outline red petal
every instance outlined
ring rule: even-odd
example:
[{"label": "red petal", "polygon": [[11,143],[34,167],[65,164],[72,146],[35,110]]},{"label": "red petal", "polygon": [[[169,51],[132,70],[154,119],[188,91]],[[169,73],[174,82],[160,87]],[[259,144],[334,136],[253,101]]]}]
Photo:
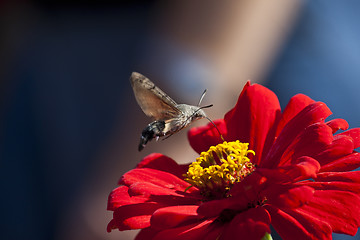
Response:
[{"label": "red petal", "polygon": [[212,228],[208,228],[207,230],[207,234],[206,235],[203,239],[210,240],[218,240],[219,238],[219,237],[223,231],[224,227],[223,224],[213,222],[213,226],[214,225]]},{"label": "red petal", "polygon": [[306,205],[300,208],[302,212],[328,223],[332,228],[334,232],[338,233],[342,233],[350,235],[355,235],[360,224],[360,197],[354,193],[342,191],[328,190],[323,191],[316,191],[312,200]]},{"label": "red petal", "polygon": [[152,183],[144,182],[140,182],[132,184],[131,184],[129,188],[129,194],[133,196],[140,195],[146,197],[162,195],[177,197],[183,198],[185,192],[183,192],[168,188],[159,186]]},{"label": "red petal", "polygon": [[108,228],[115,226],[120,230],[140,229],[150,227],[150,219],[154,211],[155,211],[159,208],[163,207],[163,205],[157,203],[149,202],[146,203],[142,203],[122,206],[116,209],[114,212],[113,220],[109,224]]},{"label": "red petal", "polygon": [[137,235],[135,238],[135,240],[149,240],[153,239],[153,238],[157,233],[158,231],[155,230],[149,227],[149,228],[142,229]]},{"label": "red petal", "polygon": [[116,223],[114,219],[113,219],[108,223],[107,228],[107,232],[111,232],[112,230],[117,228],[117,227]]},{"label": "red petal", "polygon": [[354,146],[354,148],[356,148],[360,147],[360,128],[354,128],[339,134],[340,135],[350,136],[353,140]]},{"label": "red petal", "polygon": [[353,153],[348,155],[341,158],[335,160],[321,167],[320,172],[341,171],[350,171],[360,167],[360,154],[356,152]]},{"label": "red petal", "polygon": [[272,147],[269,152],[261,166],[262,167],[272,168],[278,165],[284,152],[294,140],[298,135],[299,133],[303,132],[306,128],[312,124],[317,122],[321,122],[332,113],[325,104],[321,102],[317,102],[307,106],[298,114],[287,123],[283,129]]},{"label": "red petal", "polygon": [[313,188],[307,186],[295,187],[290,188],[284,185],[284,189],[280,189],[283,187],[277,186],[273,188],[268,190],[265,194],[268,198],[268,203],[276,206],[280,208],[296,208],[300,207],[305,204],[310,200],[311,200],[315,191]]},{"label": "red petal", "polygon": [[[282,239],[287,240],[302,240],[327,239],[331,239],[331,227],[327,224],[315,218],[307,216],[296,214],[292,216],[288,213],[269,205],[267,205],[266,208],[269,212],[271,216],[271,223],[274,228],[278,232]],[[293,215],[294,211],[289,210]]]},{"label": "red petal", "polygon": [[304,156],[306,157],[301,157],[296,160],[297,163],[293,165],[292,166],[291,170],[287,172],[287,175],[295,181],[304,180],[310,178],[315,178],[317,174],[320,169],[320,165],[319,162],[314,159],[310,157]]},{"label": "red petal", "polygon": [[344,130],[348,129],[349,126],[346,120],[342,119],[335,119],[331,120],[326,123],[333,131],[333,133],[335,133],[340,129]]},{"label": "red petal", "polygon": [[323,123],[314,123],[306,128],[302,133],[298,135],[284,153],[281,158],[279,165],[284,165],[288,164],[298,158],[302,156],[312,156],[317,155],[320,151],[325,149],[332,142],[333,138],[332,131],[330,127]]},{"label": "red petal", "polygon": [[[342,182],[335,181],[331,182],[308,182],[304,184],[313,188],[316,190],[336,190],[352,192],[358,194],[360,193],[360,183],[354,183]],[[299,183],[302,184],[304,183]]]},{"label": "red petal", "polygon": [[240,182],[233,185],[233,186],[229,192],[229,194],[231,197],[218,200],[214,200],[202,203],[199,207],[198,214],[202,216],[211,217],[218,216],[223,210],[228,209],[239,211],[245,211],[249,205],[249,201],[254,201],[258,199],[260,193],[267,183],[267,179],[256,171],[255,171]]},{"label": "red petal", "polygon": [[332,229],[330,225],[322,220],[322,219],[315,218],[311,215],[307,214],[300,209],[297,209],[293,210],[285,210],[287,213],[294,217],[304,226],[307,231],[311,233],[311,239],[331,239],[332,231]]},{"label": "red petal", "polygon": [[235,216],[235,217],[225,228],[219,239],[220,240],[237,239],[234,237],[238,236],[239,239],[243,239],[260,240],[264,237],[266,233],[270,233],[270,226],[269,228],[270,221],[270,217],[268,212],[263,208],[260,207],[256,208],[252,208]]},{"label": "red petal", "polygon": [[177,162],[170,158],[166,156],[159,153],[152,153],[144,158],[137,166],[137,168],[149,168],[158,170],[170,173],[180,178],[182,178],[182,174],[186,173],[188,169],[188,165],[179,165]]},{"label": "red petal", "polygon": [[[257,164],[260,162],[265,141],[267,140],[268,133],[276,121],[277,117],[280,113],[280,106],[276,95],[268,89],[260,85],[256,84],[252,85],[248,82],[245,86],[241,94],[235,107],[226,114],[224,118],[227,126],[228,132],[226,140],[230,141],[239,140],[243,142],[249,143],[249,149],[254,150],[256,154],[254,163]],[[272,139],[267,141],[270,145],[275,137],[271,136]]]},{"label": "red petal", "polygon": [[113,211],[117,208],[124,205],[139,203],[145,202],[147,199],[147,198],[135,196],[131,197],[130,196],[128,192],[128,187],[126,186],[120,186],[112,191],[110,194],[108,198],[108,205],[107,210],[111,210]]},{"label": "red petal", "polygon": [[[222,142],[222,140],[218,132],[211,122],[208,124],[204,126],[191,128],[189,132],[188,131],[188,136],[189,142],[193,149],[200,154],[201,152],[209,150],[210,146],[215,146],[220,143]],[[221,119],[213,121],[225,139],[226,139],[227,131],[225,123],[223,119]]]},{"label": "red petal", "polygon": [[[175,228],[168,229],[160,232],[152,239],[155,240],[169,240],[167,239],[176,240],[195,240],[204,239],[207,235],[215,226],[212,225],[213,221],[214,220],[207,220],[197,223],[195,223]],[[207,239],[212,240],[212,239],[206,238]],[[214,240],[216,240],[216,238],[213,239]]]},{"label": "red petal", "polygon": [[186,221],[199,220],[200,217],[197,213],[198,206],[196,205],[187,205],[185,206],[174,206],[166,207],[159,209],[155,211],[151,219],[151,227],[157,229],[163,229],[172,228],[177,226]]},{"label": "red petal", "polygon": [[257,199],[259,195],[259,192],[269,184],[267,179],[264,175],[263,177],[262,172],[255,171],[250,175],[249,175],[240,182],[233,185],[229,192],[229,195],[234,196],[242,196],[248,199]]},{"label": "red petal", "polygon": [[279,122],[276,133],[276,136],[280,135],[279,134],[287,123],[293,118],[306,107],[311,104],[315,101],[303,94],[297,94],[291,98],[284,111]]},{"label": "red petal", "polygon": [[[154,169],[144,168],[136,168],[124,174],[120,180],[120,184],[129,186],[134,183],[145,182],[154,184],[162,187],[181,191],[185,191],[186,188],[190,186],[190,184],[170,173],[165,172]],[[192,188],[187,191],[191,192]]]},{"label": "red petal", "polygon": [[318,176],[316,179],[316,181],[338,181],[356,183],[360,183],[360,171],[354,171],[350,172],[326,172],[318,174]]},{"label": "red petal", "polygon": [[343,135],[336,135],[333,141],[330,145],[326,146],[324,150],[319,153],[318,155],[314,156],[320,163],[322,165],[324,165],[337,159],[350,154],[353,152],[354,147],[353,140],[351,137]]},{"label": "red petal", "polygon": [[311,178],[315,178],[320,168],[320,164],[314,159],[310,157],[301,157],[296,160],[295,163],[290,165],[273,169],[258,168],[256,171],[266,177],[270,182],[281,183],[290,183]]},{"label": "red petal", "polygon": [[205,202],[199,206],[198,210],[198,214],[201,216],[208,217],[215,217],[220,215],[223,210],[228,209],[240,211],[242,211],[248,208],[249,201],[250,200],[243,196],[238,196],[236,197],[232,197],[226,198],[219,200],[214,200]]}]

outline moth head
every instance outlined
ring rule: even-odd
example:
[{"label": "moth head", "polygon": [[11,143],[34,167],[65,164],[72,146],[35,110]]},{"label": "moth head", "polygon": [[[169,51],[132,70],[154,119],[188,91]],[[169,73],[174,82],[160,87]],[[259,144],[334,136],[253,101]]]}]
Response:
[{"label": "moth head", "polygon": [[202,119],[203,118],[207,118],[207,117],[203,109],[202,108],[198,108],[197,106],[197,108],[194,112],[192,116],[192,120]]},{"label": "moth head", "polygon": [[206,106],[200,107],[191,106],[193,111],[192,117],[191,115],[192,120],[195,120],[205,118],[209,119],[205,113],[205,111],[203,109],[212,107],[214,105],[212,104]]}]

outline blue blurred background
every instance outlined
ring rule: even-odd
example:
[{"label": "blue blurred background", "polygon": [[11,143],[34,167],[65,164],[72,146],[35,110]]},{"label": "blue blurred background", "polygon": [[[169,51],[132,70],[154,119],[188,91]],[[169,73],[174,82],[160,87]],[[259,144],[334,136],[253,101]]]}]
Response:
[{"label": "blue blurred background", "polygon": [[[137,152],[138,137],[142,129],[149,121],[136,104],[128,79],[133,70],[145,74],[177,101],[195,105],[204,88],[209,90],[203,104],[213,103],[214,107],[208,111],[211,118],[220,118],[234,105],[246,79],[264,84],[276,93],[283,107],[294,93],[303,93],[328,104],[335,117],[345,118],[352,127],[359,127],[360,111],[359,103],[360,75],[360,1],[314,0],[236,1],[162,1],[129,1],[115,4],[109,1],[86,3],[82,1],[16,1],[0,1],[0,142],[0,186],[2,191],[0,203],[0,239],[27,239],[31,240],[60,239],[132,239],[137,232],[105,232],[112,213],[106,211],[107,197],[121,175],[135,166],[140,159],[151,152],[162,152],[181,162],[191,162],[196,156],[188,145],[185,131],[159,143],[152,143],[141,153]],[[334,235],[334,239],[360,239],[360,235],[353,237]]]}]

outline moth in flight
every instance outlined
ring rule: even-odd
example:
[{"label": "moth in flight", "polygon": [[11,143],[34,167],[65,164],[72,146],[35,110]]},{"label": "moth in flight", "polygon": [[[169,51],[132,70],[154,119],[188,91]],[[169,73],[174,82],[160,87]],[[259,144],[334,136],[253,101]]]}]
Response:
[{"label": "moth in flight", "polygon": [[147,142],[152,140],[154,138],[158,139],[165,136],[168,137],[184,128],[194,121],[199,119],[206,118],[210,120],[202,109],[213,106],[211,105],[200,107],[199,106],[207,90],[205,90],[200,99],[198,106],[194,106],[185,104],[178,104],[146,77],[139,73],[133,72],[130,78],[130,80],[137,102],[145,114],[153,119],[154,121],[147,125],[141,134],[138,150],[141,151],[146,146]]}]

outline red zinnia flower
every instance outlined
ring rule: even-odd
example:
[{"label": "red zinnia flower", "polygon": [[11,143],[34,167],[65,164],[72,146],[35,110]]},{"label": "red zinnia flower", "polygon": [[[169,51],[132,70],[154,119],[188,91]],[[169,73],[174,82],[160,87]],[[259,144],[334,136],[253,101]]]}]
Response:
[{"label": "red zinnia flower", "polygon": [[351,129],[335,135],[339,129],[345,130],[349,127],[344,119],[324,120],[332,113],[323,102],[316,102],[301,94],[294,96],[282,113],[276,95],[268,89],[260,85],[247,83],[242,92],[235,107],[225,115],[224,119],[214,121],[227,142],[223,141],[212,124],[189,130],[189,140],[191,145],[201,156],[191,165],[180,165],[171,159],[161,154],[152,154],[144,158],[136,168],[123,175],[119,182],[121,186],[113,190],[109,197],[108,209],[114,212],[113,218],[108,225],[108,231],[113,230],[142,229],[135,239],[149,239],[210,239],[259,239],[269,237],[270,223],[283,239],[332,239],[332,232],[355,235],[360,224],[360,175],[358,171],[351,171],[360,166],[360,156],[354,149],[360,146],[360,128]]}]

